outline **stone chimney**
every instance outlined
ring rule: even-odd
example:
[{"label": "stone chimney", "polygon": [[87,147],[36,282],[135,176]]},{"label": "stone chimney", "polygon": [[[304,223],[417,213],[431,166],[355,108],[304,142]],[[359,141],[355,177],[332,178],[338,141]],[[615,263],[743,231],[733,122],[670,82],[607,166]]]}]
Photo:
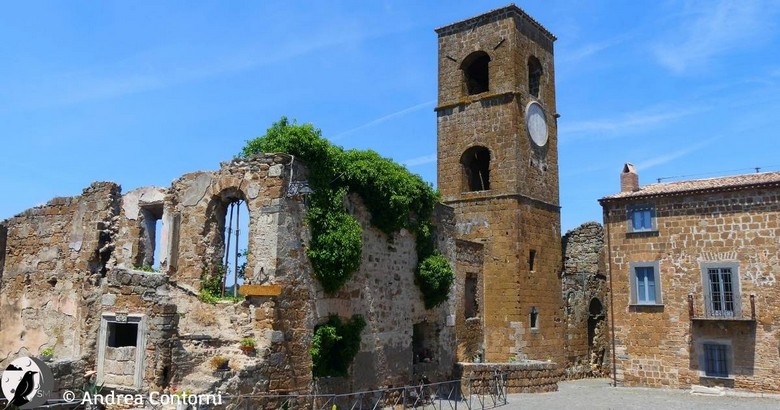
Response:
[{"label": "stone chimney", "polygon": [[639,190],[639,179],[638,174],[634,165],[630,163],[625,163],[620,178],[621,192],[630,192]]}]

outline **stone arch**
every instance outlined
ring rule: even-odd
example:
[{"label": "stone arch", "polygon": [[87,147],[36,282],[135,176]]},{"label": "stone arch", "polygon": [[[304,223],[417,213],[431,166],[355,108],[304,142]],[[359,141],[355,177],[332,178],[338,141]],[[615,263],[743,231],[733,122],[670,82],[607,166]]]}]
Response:
[{"label": "stone arch", "polygon": [[543,69],[541,64],[539,60],[534,56],[530,56],[527,63],[528,71],[528,84],[529,94],[533,96],[538,98],[540,93],[541,83],[541,78],[543,74]]},{"label": "stone arch", "polygon": [[490,170],[491,154],[489,149],[483,146],[474,146],[467,149],[462,155],[460,160],[463,170],[463,186],[462,191],[466,192],[477,191],[484,191],[490,189]]},{"label": "stone arch", "polygon": [[489,71],[490,56],[484,51],[475,51],[466,57],[461,64],[461,69],[463,73],[464,88],[467,95],[473,95],[489,91],[490,76]]}]

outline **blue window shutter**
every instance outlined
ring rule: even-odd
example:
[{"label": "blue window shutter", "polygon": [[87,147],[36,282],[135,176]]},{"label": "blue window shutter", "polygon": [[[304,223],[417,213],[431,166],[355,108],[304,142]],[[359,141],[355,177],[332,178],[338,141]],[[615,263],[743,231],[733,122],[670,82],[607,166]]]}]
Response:
[{"label": "blue window shutter", "polygon": [[656,303],[656,297],[655,276],[652,268],[648,267],[646,269],[647,287],[647,303]]}]

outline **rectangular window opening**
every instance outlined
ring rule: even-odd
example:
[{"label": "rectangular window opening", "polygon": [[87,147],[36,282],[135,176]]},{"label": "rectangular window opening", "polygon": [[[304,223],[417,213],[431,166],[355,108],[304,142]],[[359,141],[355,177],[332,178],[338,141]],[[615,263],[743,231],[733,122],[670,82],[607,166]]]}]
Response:
[{"label": "rectangular window opening", "polygon": [[710,302],[707,307],[708,307],[712,316],[716,316],[731,317],[735,316],[735,296],[733,280],[732,269],[728,267],[722,268],[707,268],[707,276],[709,280],[709,290]]},{"label": "rectangular window opening", "polygon": [[662,292],[660,278],[660,267],[658,262],[630,262],[630,303],[637,305],[662,305]]},{"label": "rectangular window opening", "polygon": [[629,209],[629,232],[646,232],[655,230],[655,210],[653,206],[637,206]]},{"label": "rectangular window opening", "polygon": [[536,307],[532,307],[529,317],[530,327],[532,329],[538,329],[538,319],[539,313],[537,308]]},{"label": "rectangular window opening", "polygon": [[532,273],[534,271],[534,267],[536,255],[536,251],[534,250],[530,250],[529,252],[529,256],[528,261],[529,269]]},{"label": "rectangular window opening", "polygon": [[469,318],[478,317],[479,309],[477,298],[478,292],[478,279],[476,275],[471,274],[466,277],[464,286],[465,310],[464,314],[465,318]]},{"label": "rectangular window opening", "polygon": [[138,332],[138,323],[129,323],[107,322],[107,336],[106,347],[120,347],[137,346]]},{"label": "rectangular window opening", "polygon": [[654,271],[652,267],[635,267],[637,288],[637,302],[641,304],[656,304],[656,289]]},{"label": "rectangular window opening", "polygon": [[705,375],[709,377],[728,377],[728,365],[727,361],[728,345],[713,343],[706,343],[703,345],[704,349],[704,359]]},{"label": "rectangular window opening", "polygon": [[138,268],[151,268],[155,270],[159,270],[161,257],[162,246],[159,246],[161,241],[162,231],[163,203],[142,205],[141,212],[143,223],[141,227],[141,234],[139,240],[139,249],[138,260],[136,264]]}]

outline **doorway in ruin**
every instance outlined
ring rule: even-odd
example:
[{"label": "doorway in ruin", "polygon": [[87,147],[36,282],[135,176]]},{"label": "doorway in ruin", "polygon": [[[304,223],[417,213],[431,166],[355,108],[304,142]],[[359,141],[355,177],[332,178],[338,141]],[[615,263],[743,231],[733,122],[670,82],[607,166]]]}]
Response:
[{"label": "doorway in ruin", "polygon": [[439,330],[436,324],[426,321],[413,324],[412,346],[413,360],[413,373],[416,375],[423,375],[431,372],[436,368],[439,358],[438,344]]},{"label": "doorway in ruin", "polygon": [[598,298],[593,298],[590,302],[587,326],[588,330],[588,348],[591,358],[590,363],[601,365],[604,360],[604,356],[606,349],[605,321],[605,316],[603,306],[601,302]]}]

